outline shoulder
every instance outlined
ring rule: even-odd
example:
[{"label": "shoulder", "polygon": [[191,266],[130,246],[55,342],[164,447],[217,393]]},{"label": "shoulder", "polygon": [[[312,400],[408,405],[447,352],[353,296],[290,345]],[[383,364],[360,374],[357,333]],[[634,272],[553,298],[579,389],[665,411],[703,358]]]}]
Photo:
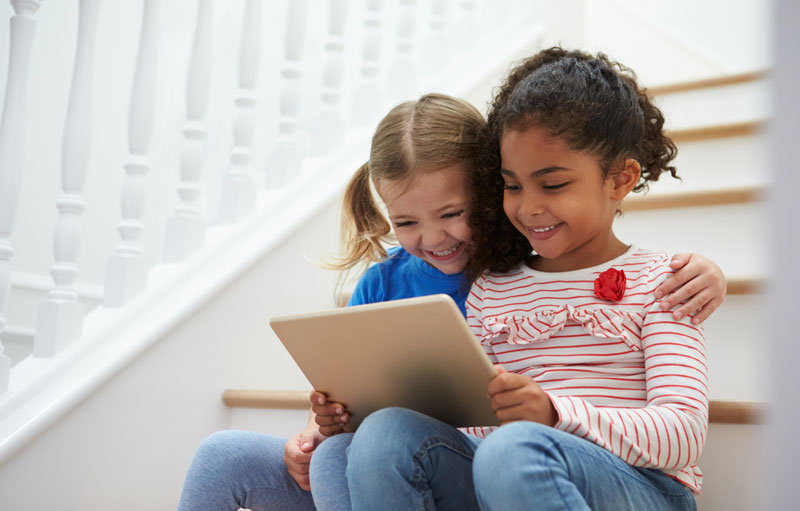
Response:
[{"label": "shoulder", "polygon": [[616,266],[624,271],[629,282],[633,281],[638,285],[646,286],[649,289],[653,289],[673,274],[674,270],[670,267],[671,255],[663,251],[656,251],[634,247],[627,256],[620,261]]},{"label": "shoulder", "polygon": [[389,249],[387,258],[370,266],[360,278],[357,283],[348,305],[357,305],[385,301],[387,286],[396,273],[409,264],[409,257],[412,257],[401,247],[394,247]]}]

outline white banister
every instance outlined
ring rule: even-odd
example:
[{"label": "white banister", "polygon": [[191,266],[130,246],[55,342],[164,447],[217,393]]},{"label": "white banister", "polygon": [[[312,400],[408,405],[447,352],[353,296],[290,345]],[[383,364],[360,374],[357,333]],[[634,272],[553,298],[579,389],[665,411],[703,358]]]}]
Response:
[{"label": "white banister", "polygon": [[314,155],[320,156],[328,154],[334,149],[340,146],[344,138],[345,124],[340,109],[340,103],[341,95],[340,88],[344,71],[343,53],[344,49],[344,31],[347,9],[347,0],[328,0],[328,33],[325,45],[326,55],[322,75],[321,110],[312,127],[311,141],[312,140],[311,150]]},{"label": "white banister", "polygon": [[449,0],[430,0],[430,11],[429,32],[422,46],[422,56],[421,69],[424,74],[428,76],[436,75],[436,71],[447,66],[449,54],[447,40],[445,36],[446,21],[449,9]]},{"label": "white banister", "polygon": [[70,94],[62,141],[61,160],[61,176],[62,194],[57,203],[59,215],[54,234],[53,244],[55,261],[50,270],[54,284],[45,301],[40,304],[37,313],[33,355],[37,357],[51,357],[81,335],[85,307],[79,300],[74,286],[78,273],[77,258],[81,240],[81,219],[85,206],[83,192],[92,136],[93,66],[95,47],[95,38],[100,0],[79,0],[78,38]]},{"label": "white banister", "polygon": [[213,0],[199,0],[191,56],[186,85],[186,120],[183,130],[185,144],[180,162],[180,182],[177,189],[180,203],[166,225],[164,256],[164,263],[175,263],[183,261],[203,246],[205,239],[206,224],[198,209],[197,201],[204,191],[200,181],[205,163],[206,139],[206,131],[204,122],[210,94],[213,21]]},{"label": "white banister", "polygon": [[[2,116],[0,120],[0,335],[3,331],[7,322],[3,313],[5,302],[10,290],[11,280],[11,262],[14,252],[10,239],[14,229],[23,170],[23,136],[27,85],[31,51],[36,25],[34,16],[40,5],[40,0],[11,0],[15,13],[10,22],[9,62],[7,80]],[[10,358],[6,355],[0,341],[0,393],[7,391],[11,364]]]},{"label": "white banister", "polygon": [[144,229],[142,220],[146,199],[146,180],[150,167],[147,157],[154,121],[157,91],[158,35],[158,13],[160,0],[144,0],[144,5],[139,45],[132,91],[129,107],[128,134],[129,158],[124,167],[126,174],[121,197],[121,219],[118,229],[122,240],[108,261],[105,287],[104,302],[105,307],[120,307],[147,287],[148,267],[139,241]]},{"label": "white banister", "polygon": [[252,177],[251,160],[252,152],[251,148],[255,127],[256,88],[261,54],[261,25],[262,19],[261,8],[262,0],[247,0],[245,5],[242,32],[240,41],[238,65],[238,90],[234,99],[236,109],[233,127],[234,145],[230,153],[230,166],[223,182],[219,222],[224,223],[235,222],[253,210],[256,201],[257,187]]},{"label": "white banister", "polygon": [[268,165],[267,186],[272,187],[283,187],[293,178],[302,172],[303,155],[299,138],[299,112],[302,100],[301,83],[303,74],[301,64],[304,51],[307,4],[306,0],[290,0],[289,5],[284,44],[284,67],[281,73],[283,85],[279,98],[279,123],[277,139]]},{"label": "white banister", "polygon": [[410,99],[417,93],[417,69],[414,59],[414,40],[416,29],[415,14],[416,0],[401,0],[397,26],[396,57],[387,74],[387,91],[392,99]]},{"label": "white banister", "polygon": [[381,13],[383,5],[382,0],[367,0],[366,10],[364,16],[364,37],[362,43],[362,55],[361,69],[362,83],[357,86],[353,95],[352,108],[353,121],[354,126],[362,126],[376,121],[381,109],[383,98],[378,84],[379,62],[381,55],[381,40],[382,18]]}]

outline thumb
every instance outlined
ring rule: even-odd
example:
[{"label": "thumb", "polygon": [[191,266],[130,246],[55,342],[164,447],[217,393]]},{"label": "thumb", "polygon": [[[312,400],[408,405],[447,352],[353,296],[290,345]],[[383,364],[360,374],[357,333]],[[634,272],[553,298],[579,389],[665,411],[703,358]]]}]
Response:
[{"label": "thumb", "polygon": [[314,450],[316,446],[316,436],[311,432],[304,432],[300,438],[300,449],[304,452],[308,453]]}]

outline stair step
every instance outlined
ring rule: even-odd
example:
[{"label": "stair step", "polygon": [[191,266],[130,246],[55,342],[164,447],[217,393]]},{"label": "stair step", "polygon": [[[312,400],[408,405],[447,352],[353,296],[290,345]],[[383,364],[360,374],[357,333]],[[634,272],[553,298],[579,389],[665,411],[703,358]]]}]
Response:
[{"label": "stair step", "polygon": [[[286,410],[309,409],[309,391],[271,390],[245,389],[228,389],[223,392],[222,399],[225,405],[231,408],[288,409]],[[762,424],[766,407],[765,403],[750,401],[720,400],[712,400],[710,404],[709,417],[710,422],[722,424]]]},{"label": "stair step", "polygon": [[761,133],[765,130],[766,122],[762,120],[756,120],[754,121],[745,121],[703,126],[691,128],[676,129],[668,132],[669,135],[676,144],[680,144],[722,138],[747,136]]},{"label": "stair step", "polygon": [[649,95],[661,97],[669,94],[715,88],[759,81],[764,80],[769,76],[767,70],[757,70],[753,71],[717,77],[682,82],[648,88]]},{"label": "stair step", "polygon": [[767,190],[761,186],[701,191],[689,191],[674,193],[663,193],[631,197],[623,201],[621,209],[625,212],[694,207],[700,207],[757,202],[763,201]]}]

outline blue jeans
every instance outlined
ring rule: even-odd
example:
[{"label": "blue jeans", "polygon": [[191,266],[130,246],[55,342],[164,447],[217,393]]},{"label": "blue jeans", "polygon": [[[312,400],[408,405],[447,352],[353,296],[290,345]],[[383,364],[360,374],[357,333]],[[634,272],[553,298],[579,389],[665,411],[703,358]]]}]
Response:
[{"label": "blue jeans", "polygon": [[[221,431],[211,435],[201,442],[190,464],[178,506],[178,511],[237,511],[240,507],[258,511],[314,511],[315,507],[310,493],[301,489],[289,474],[283,461],[285,438],[243,431]],[[320,474],[325,479],[325,471],[335,474],[344,474],[344,445],[339,453],[334,449],[325,450],[333,457],[328,459],[315,453],[311,460],[317,460],[322,468]],[[346,488],[337,488],[331,482],[324,487],[334,496],[323,496],[325,501],[339,502],[333,497],[346,493]],[[334,437],[324,441],[317,449],[331,441]]]},{"label": "blue jeans", "polygon": [[428,416],[403,408],[388,408],[373,413],[362,422],[347,449],[347,463],[346,474],[353,510],[383,511],[438,510],[468,511],[479,509],[472,481],[472,458],[480,440]]},{"label": "blue jeans", "polygon": [[482,510],[489,511],[526,509],[547,510],[646,510],[650,511],[673,510],[696,510],[692,490],[658,470],[638,468],[629,465],[617,456],[595,444],[570,434],[534,422],[516,422],[503,426],[491,434],[480,444],[475,456],[473,472],[476,491]]}]

